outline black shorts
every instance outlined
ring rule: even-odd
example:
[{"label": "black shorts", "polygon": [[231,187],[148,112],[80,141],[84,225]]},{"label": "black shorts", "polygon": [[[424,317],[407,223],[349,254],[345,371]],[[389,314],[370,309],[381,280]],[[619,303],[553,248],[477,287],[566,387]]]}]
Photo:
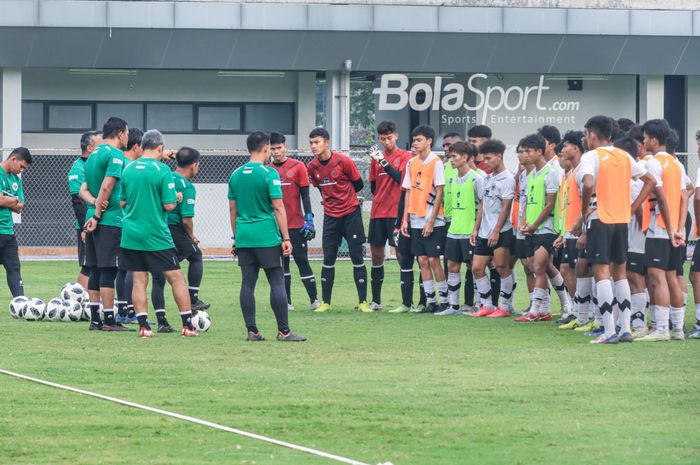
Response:
[{"label": "black shorts", "polygon": [[579,250],[576,248],[577,240],[578,239],[572,238],[565,240],[565,244],[562,250],[563,250],[562,259],[561,263],[568,264],[571,268],[575,268]]},{"label": "black shorts", "polygon": [[606,224],[597,219],[593,219],[587,229],[587,258],[590,264],[623,264],[627,262],[628,239],[628,224]]},{"label": "black shorts", "polygon": [[687,258],[687,246],[683,246],[678,248],[679,257],[676,263],[676,272],[677,276],[683,276],[684,272],[684,264]]},{"label": "black shorts", "polygon": [[371,246],[382,247],[388,243],[390,246],[395,247],[394,237],[393,233],[396,221],[394,218],[376,218],[374,219],[370,219],[368,237],[368,241]]},{"label": "black shorts", "polygon": [[308,242],[303,236],[300,229],[288,229],[292,250],[292,255],[296,261],[298,259],[308,259]]},{"label": "black shorts", "polygon": [[282,267],[282,251],[281,246],[276,246],[272,247],[244,248],[237,249],[238,263],[239,266],[247,266],[254,265],[259,268],[268,269]]},{"label": "black shorts", "polygon": [[627,257],[627,271],[636,273],[645,276],[647,271],[646,260],[646,256],[642,253],[628,252]]},{"label": "black shorts", "polygon": [[478,238],[474,250],[474,255],[485,256],[493,256],[494,249],[503,248],[507,248],[511,254],[513,253],[515,248],[515,237],[511,228],[500,233],[498,241],[494,247],[488,247],[488,240],[483,238]]},{"label": "black shorts", "polygon": [[446,236],[446,227],[444,226],[433,227],[435,228],[430,236],[426,237],[422,236],[422,228],[410,228],[411,242],[411,251],[414,256],[418,257],[422,256],[433,257],[438,257],[443,255]]},{"label": "black shorts", "polygon": [[700,242],[697,242],[695,246],[692,258],[690,270],[692,272],[700,272]]},{"label": "black shorts", "polygon": [[554,242],[558,236],[552,232],[547,234],[534,234],[526,237],[527,257],[533,257],[535,253],[540,247],[544,247],[548,254],[553,255],[555,250],[553,246]]},{"label": "black shorts", "polygon": [[129,249],[121,249],[122,265],[123,269],[134,272],[145,272],[158,273],[180,269],[177,252],[175,248],[157,251],[141,251]]},{"label": "black shorts", "polygon": [[363,220],[359,206],[357,209],[345,216],[337,218],[324,215],[322,239],[322,248],[325,250],[338,250],[344,237],[349,246],[357,244],[361,244],[365,242],[365,236]]},{"label": "black shorts", "polygon": [[176,249],[179,261],[185,260],[197,254],[201,254],[199,247],[192,240],[188,234],[187,234],[182,225],[178,224],[169,224],[168,226]]},{"label": "black shorts", "polygon": [[[397,248],[397,252],[402,255],[408,256],[412,256],[411,245],[411,238],[407,237],[400,233],[399,234]],[[410,227],[409,232],[410,234]]]},{"label": "black shorts", "polygon": [[646,267],[660,269],[666,271],[675,271],[680,265],[682,268],[682,248],[678,247],[672,247],[670,240],[663,238],[647,238],[645,244]]},{"label": "black shorts", "polygon": [[528,258],[528,253],[527,244],[525,239],[517,239],[516,237],[515,244],[515,253],[514,251],[515,256],[519,259],[524,259]]},{"label": "black shorts", "polygon": [[20,264],[18,253],[18,243],[15,235],[0,234],[0,263],[6,267]]},{"label": "black shorts", "polygon": [[471,263],[474,250],[469,238],[459,239],[447,237],[445,243],[445,253],[444,253],[446,260],[458,263]]},{"label": "black shorts", "polygon": [[81,239],[82,230],[77,230],[77,245],[78,261],[81,266],[85,266],[86,260],[86,246],[85,242]]},{"label": "black shorts", "polygon": [[563,261],[564,249],[562,248],[553,248],[552,254],[553,258],[553,264],[555,268],[560,269],[560,267]]},{"label": "black shorts", "polygon": [[102,268],[111,268],[119,266],[120,254],[120,246],[122,229],[118,227],[103,225],[98,224],[96,229],[92,232],[87,234],[86,239],[86,266]]}]

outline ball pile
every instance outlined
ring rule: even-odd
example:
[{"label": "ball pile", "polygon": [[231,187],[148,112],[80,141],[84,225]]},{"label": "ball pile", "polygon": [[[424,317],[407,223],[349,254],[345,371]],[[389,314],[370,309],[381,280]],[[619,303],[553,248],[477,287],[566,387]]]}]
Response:
[{"label": "ball pile", "polygon": [[23,296],[14,297],[9,304],[9,312],[12,317],[18,319],[23,319],[29,321],[40,321],[38,320],[73,322],[90,319],[89,299],[87,291],[79,284],[70,282],[66,284],[62,289],[59,296],[51,299],[45,303],[40,299]]}]

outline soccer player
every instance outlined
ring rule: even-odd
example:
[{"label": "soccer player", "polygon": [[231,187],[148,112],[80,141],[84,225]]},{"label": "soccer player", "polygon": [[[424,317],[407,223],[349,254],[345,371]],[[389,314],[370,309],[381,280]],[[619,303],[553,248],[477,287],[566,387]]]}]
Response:
[{"label": "soccer player", "polygon": [[[467,133],[467,137],[469,142],[478,148],[485,142],[492,137],[492,131],[487,125],[476,125],[469,129]],[[486,173],[483,174],[488,174],[488,166],[484,159],[483,154],[479,153],[474,161],[476,167]]]},{"label": "soccer player", "polygon": [[[518,159],[521,167],[517,175],[517,188],[518,202],[517,221],[513,224],[518,226],[516,230],[516,237],[514,254],[521,262],[526,279],[530,303],[532,300],[535,280],[530,261],[528,257],[528,248],[526,242],[526,238],[523,233],[521,226],[525,224],[525,214],[527,202],[527,184],[528,174],[535,168],[529,157],[527,149],[526,150],[518,144],[517,149]],[[522,314],[527,314],[529,310],[529,306]]]},{"label": "soccer player", "polygon": [[[448,287],[440,258],[443,251],[446,235],[444,214],[442,204],[445,181],[444,165],[438,156],[433,153],[431,149],[435,135],[434,130],[428,126],[419,126],[412,131],[412,146],[417,155],[408,162],[402,186],[406,190],[405,199],[406,206],[400,232],[411,239],[411,248],[414,255],[418,257],[425,292],[428,304],[424,311],[432,313],[445,310],[450,306],[447,301]],[[442,304],[438,307],[435,290],[436,283]]]},{"label": "soccer player", "polygon": [[[682,293],[676,277],[676,269],[681,258],[684,235],[681,229],[687,212],[687,198],[682,194],[685,189],[685,171],[683,165],[666,151],[666,141],[670,133],[670,129],[666,120],[654,119],[643,124],[645,149],[654,156],[646,164],[646,168],[655,181],[655,189],[656,207],[646,235],[645,252],[647,260],[647,268],[649,291],[655,305],[655,314],[656,328],[649,334],[636,340],[642,342],[666,341],[672,339],[685,340],[683,329],[684,310]],[[669,331],[669,316],[674,327],[673,331]]]},{"label": "soccer player", "polygon": [[[86,233],[86,265],[91,267],[88,289],[90,300],[91,319],[90,330],[116,331],[129,331],[125,327],[115,321],[114,309],[115,281],[118,270],[123,216],[120,204],[120,181],[125,160],[122,150],[127,146],[129,130],[125,120],[111,116],[103,126],[103,142],[92,153],[85,166],[85,181],[81,187],[81,196],[88,204],[85,227]],[[100,298],[104,307],[104,325],[99,314]]]},{"label": "soccer player", "polygon": [[[603,324],[603,334],[591,342],[597,344],[610,344],[633,341],[630,325],[631,315],[631,296],[626,274],[628,239],[627,227],[631,219],[631,212],[636,211],[653,187],[653,177],[626,152],[611,146],[612,120],[605,116],[596,116],[589,119],[584,127],[588,151],[583,155],[580,168],[583,179],[582,208],[587,227],[580,239],[586,244],[588,262],[592,264],[596,289],[595,293]],[[633,204],[629,205],[631,180],[638,178],[644,182],[641,192]],[[619,306],[621,327],[619,336],[616,331],[612,308],[616,300]]]},{"label": "soccer player", "polygon": [[356,309],[366,313],[373,312],[367,301],[367,273],[364,262],[364,249],[365,235],[362,214],[357,193],[365,186],[355,164],[349,157],[330,150],[330,135],[324,128],[314,128],[309,135],[310,147],[315,159],[310,162],[307,167],[312,184],[320,190],[323,202],[324,214],[322,245],[324,256],[322,268],[322,303],[314,312],[326,312],[331,310],[331,300],[335,274],[335,263],[340,245],[343,238],[347,241],[359,303]]},{"label": "soccer player", "polygon": [[[445,209],[450,211],[453,220],[449,226],[445,246],[445,256],[447,260],[448,282],[448,299],[450,307],[435,314],[438,315],[459,315],[463,314],[459,304],[460,298],[459,290],[461,285],[460,278],[460,269],[463,262],[470,269],[473,257],[473,247],[471,243],[471,236],[476,226],[476,213],[480,198],[479,193],[483,191],[483,177],[471,168],[468,161],[476,156],[477,150],[474,145],[463,142],[456,142],[449,147],[450,161],[456,175],[447,179],[444,191],[445,201]],[[468,268],[467,273],[471,277],[471,272]]]},{"label": "soccer player", "polygon": [[143,152],[141,157],[128,165],[123,171],[121,181],[120,203],[124,211],[121,240],[121,252],[125,269],[133,273],[133,302],[140,329],[139,337],[147,338],[155,336],[147,321],[147,297],[148,273],[156,274],[163,273],[172,288],[174,299],[179,309],[183,327],[181,334],[184,338],[198,335],[191,322],[192,313],[190,300],[180,268],[176,249],[166,222],[167,212],[174,210],[184,197],[176,191],[172,173],[166,165],[160,162],[163,156],[164,139],[158,130],[149,130],[143,136],[141,143]]},{"label": "soccer player", "polygon": [[[308,259],[308,241],[315,237],[314,215],[312,209],[309,192],[309,177],[306,167],[303,162],[287,157],[286,137],[282,134],[272,132],[270,136],[272,162],[271,166],[277,171],[281,182],[283,197],[292,249],[292,255],[301,276],[301,280],[306,290],[310,303],[310,309],[315,311],[320,305],[317,296],[317,290],[315,278]],[[283,257],[285,283],[289,310],[293,310],[291,294],[291,283],[290,256]]]},{"label": "soccer player", "polygon": [[78,261],[81,267],[77,281],[84,289],[87,289],[90,270],[85,264],[85,235],[83,231],[83,226],[86,220],[86,216],[87,206],[85,201],[80,198],[80,190],[85,177],[85,165],[89,156],[96,147],[101,144],[102,140],[101,135],[98,131],[89,131],[82,134],[80,142],[81,156],[75,160],[68,173],[68,184],[72,207],[76,218],[77,240]]},{"label": "soccer player", "polygon": [[[690,279],[692,284],[695,304],[695,317],[696,319],[693,331],[688,336],[689,339],[700,339],[700,247],[696,246],[692,258],[690,273]],[[696,238],[700,238],[700,166],[696,174],[694,201],[695,225],[694,229]],[[700,131],[696,131],[697,154],[700,158]]]},{"label": "soccer player", "polygon": [[25,295],[21,275],[21,267],[18,252],[18,245],[14,230],[13,213],[21,214],[25,204],[22,181],[19,175],[25,171],[33,161],[30,151],[23,147],[16,147],[4,161],[0,162],[0,211],[0,261],[5,269],[8,286],[13,297]]},{"label": "soccer player", "polygon": [[[371,279],[372,301],[369,306],[375,311],[382,310],[381,299],[381,293],[384,274],[385,247],[387,243],[392,247],[396,248],[394,237],[394,232],[400,197],[403,195],[401,185],[406,166],[411,156],[410,152],[400,149],[396,145],[399,135],[396,129],[396,124],[392,121],[382,121],[377,127],[378,139],[384,150],[380,151],[375,147],[369,153],[371,160],[369,176],[370,185],[373,196],[370,218],[368,239],[372,257]],[[400,254],[397,250],[397,259],[401,262]]]},{"label": "soccer player", "polygon": [[[515,195],[515,178],[506,168],[503,161],[503,155],[505,151],[505,144],[495,138],[483,143],[479,149],[488,165],[490,172],[484,180],[483,190],[478,193],[480,199],[476,222],[476,230],[472,233],[471,244],[475,246],[472,270],[479,295],[480,307],[478,311],[468,314],[472,317],[486,317],[497,318],[508,317],[514,310],[512,303],[513,296],[514,278],[511,267],[510,255],[514,248],[515,243],[510,216],[512,202]],[[492,258],[495,267],[501,278],[500,297],[496,308],[492,303],[490,279],[485,275],[485,269]]]},{"label": "soccer player", "polygon": [[562,308],[571,308],[571,304],[569,295],[565,288],[561,274],[553,265],[551,259],[554,253],[553,244],[557,237],[554,229],[553,214],[560,183],[560,179],[556,169],[544,159],[546,141],[539,133],[524,137],[519,143],[520,147],[527,152],[527,156],[535,167],[528,176],[527,186],[528,192],[524,215],[525,221],[521,228],[526,240],[528,254],[533,272],[535,276],[535,284],[530,311],[514,320],[520,322],[551,321],[551,315],[547,289],[549,285],[548,278],[553,284],[561,302]]},{"label": "soccer player", "polygon": [[250,154],[250,161],[233,172],[229,180],[228,191],[231,231],[233,243],[232,252],[238,255],[238,263],[242,273],[242,281],[240,293],[240,304],[247,330],[247,340],[253,342],[265,340],[257,328],[256,319],[255,289],[260,269],[264,269],[270,288],[270,305],[277,321],[278,331],[277,337],[279,341],[297,342],[306,341],[305,337],[293,333],[289,328],[287,300],[282,263],[282,256],[289,256],[292,252],[292,245],[289,237],[280,179],[275,169],[265,166],[270,157],[270,136],[261,132],[252,132],[247,139],[247,147]]},{"label": "soccer player", "polygon": [[[167,223],[177,254],[179,263],[186,259],[189,263],[187,281],[192,313],[202,310],[206,310],[211,305],[199,299],[199,291],[203,273],[203,262],[202,253],[198,245],[199,241],[194,233],[193,219],[195,214],[196,192],[195,188],[191,181],[198,172],[200,165],[200,154],[195,148],[183,147],[177,151],[176,158],[177,166],[172,175],[175,183],[175,189],[182,196],[182,200],[171,210],[167,214]],[[164,333],[175,332],[167,322],[164,307],[157,306],[158,302],[164,302],[164,295],[165,275],[156,272],[153,276],[153,283],[151,295],[158,322],[158,333]]]}]

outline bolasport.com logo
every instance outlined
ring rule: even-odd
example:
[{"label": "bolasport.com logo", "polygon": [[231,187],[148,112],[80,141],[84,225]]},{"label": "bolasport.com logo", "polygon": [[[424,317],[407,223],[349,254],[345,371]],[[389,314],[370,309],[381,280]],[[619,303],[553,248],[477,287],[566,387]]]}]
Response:
[{"label": "bolasport.com logo", "polygon": [[[458,82],[443,82],[443,77],[439,76],[432,77],[432,82],[418,82],[410,85],[408,76],[401,74],[382,74],[380,86],[372,91],[378,95],[378,109],[384,111],[397,111],[409,107],[416,111],[442,111],[441,120],[447,124],[464,123],[477,124],[510,123],[575,123],[572,113],[580,109],[580,101],[556,101],[546,104],[545,93],[551,88],[544,84],[545,76],[541,74],[536,85],[503,87],[499,85],[487,85],[488,75],[481,73],[470,75],[465,86]],[[463,108],[477,115],[461,115],[450,116],[449,112],[462,112]]]}]

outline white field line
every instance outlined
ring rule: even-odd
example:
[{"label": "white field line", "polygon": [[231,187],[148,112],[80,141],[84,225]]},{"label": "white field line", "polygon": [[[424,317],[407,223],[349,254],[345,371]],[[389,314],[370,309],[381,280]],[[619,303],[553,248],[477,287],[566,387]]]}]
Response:
[{"label": "white field line", "polygon": [[84,395],[108,401],[130,407],[151,412],[208,427],[222,431],[235,434],[320,457],[351,465],[370,465],[366,463],[321,451],[311,448],[294,444],[257,434],[207,421],[193,417],[176,413],[104,395],[97,393],[44,380],[6,370],[0,368],[0,374],[2,374],[51,387]]}]

